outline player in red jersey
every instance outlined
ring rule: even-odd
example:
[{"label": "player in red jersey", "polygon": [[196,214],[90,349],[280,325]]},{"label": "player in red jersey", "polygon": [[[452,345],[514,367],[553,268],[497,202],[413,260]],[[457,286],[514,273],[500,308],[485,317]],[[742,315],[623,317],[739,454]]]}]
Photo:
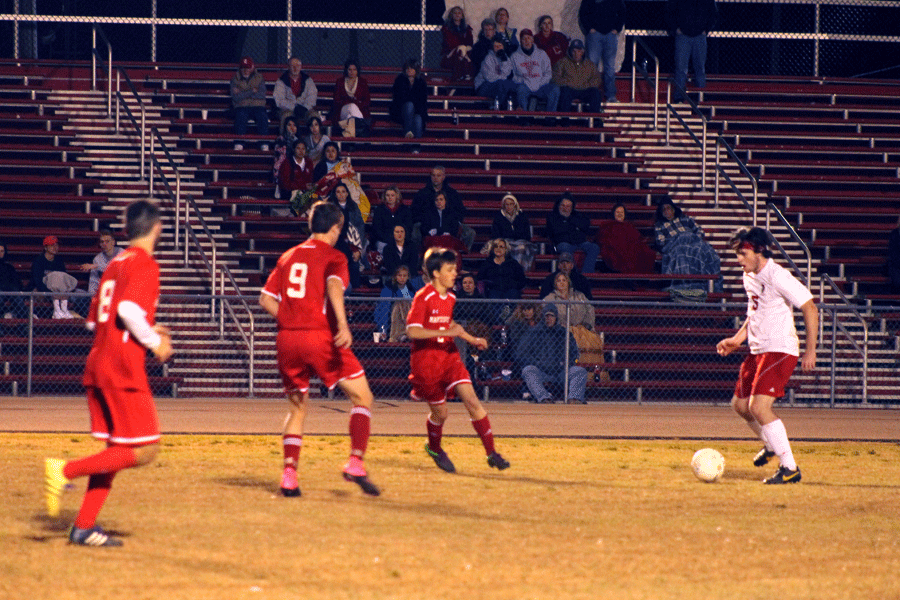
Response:
[{"label": "player in red jersey", "polygon": [[157,414],[145,371],[146,350],[150,349],[160,362],[165,362],[172,354],[171,340],[167,328],[154,324],[159,292],[159,267],[152,255],[162,232],[159,209],[149,201],[136,201],[125,210],[125,228],[131,245],[109,263],[91,304],[87,325],[96,334],[87,360],[83,381],[86,389],[93,436],[106,442],[107,448],[99,453],[77,460],[47,459],[45,463],[45,487],[48,515],[59,516],[61,493],[71,479],[89,475],[89,481],[81,508],[69,533],[70,543],[91,546],[120,546],[123,542],[110,536],[94,523],[109,493],[113,479],[119,470],[149,464],[157,455],[160,436]]},{"label": "player in red jersey", "polygon": [[470,415],[473,427],[480,437],[487,455],[488,465],[503,471],[511,465],[494,449],[494,440],[488,415],[476,394],[468,372],[463,364],[453,339],[457,337],[482,350],[487,348],[486,339],[472,336],[451,319],[456,298],[452,291],[457,275],[456,252],[443,248],[430,248],[424,256],[425,273],[431,282],[415,294],[407,319],[407,335],[412,341],[410,382],[414,399],[426,401],[430,407],[430,415],[426,423],[429,442],[424,446],[439,468],[451,473],[455,472],[455,467],[441,446],[442,429],[448,414],[446,399],[455,393],[464,404]]},{"label": "player in red jersey", "polygon": [[288,250],[279,259],[260,295],[259,304],[278,321],[277,362],[291,409],[284,424],[283,441],[284,467],[281,485],[281,493],[289,498],[300,494],[296,471],[309,399],[309,383],[311,376],[317,375],[330,390],[338,386],[352,401],[349,427],[351,443],[350,459],[343,469],[345,480],[357,483],[366,494],[377,496],[380,490],[369,481],[363,462],[370,431],[370,411],[373,399],[364,370],[350,348],[352,341],[344,306],[344,291],[350,282],[346,256],[334,248],[343,227],[343,214],[336,204],[322,201],[313,205],[309,219],[311,235],[307,241]]}]

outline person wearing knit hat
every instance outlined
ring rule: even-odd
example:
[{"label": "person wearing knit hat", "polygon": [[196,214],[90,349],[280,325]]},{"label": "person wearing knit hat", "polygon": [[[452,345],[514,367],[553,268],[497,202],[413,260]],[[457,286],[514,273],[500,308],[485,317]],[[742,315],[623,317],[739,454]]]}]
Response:
[{"label": "person wearing knit hat", "polygon": [[532,237],[530,221],[522,210],[514,194],[507,193],[502,197],[500,210],[493,220],[491,228],[491,239],[504,238],[508,243],[510,254],[523,268],[526,272],[530,269],[537,251],[535,244],[531,242]]},{"label": "person wearing knit hat", "polygon": [[601,112],[600,77],[595,64],[585,58],[585,47],[581,39],[573,39],[570,43],[567,55],[555,64],[553,81],[560,87],[560,99],[559,106],[561,111],[572,111],[572,102],[576,98],[586,105],[586,112]]},{"label": "person wearing knit hat", "polygon": [[605,101],[609,103],[619,102],[616,98],[615,79],[616,70],[615,65],[618,46],[618,35],[624,26],[626,10],[623,0],[582,0],[579,11],[579,23],[585,36],[587,58],[599,68],[602,66],[603,78],[603,89]]},{"label": "person wearing knit hat", "polygon": [[[534,401],[541,403],[554,403],[553,395],[545,388],[546,382],[553,382],[561,385],[568,384],[568,401],[572,403],[584,403],[588,372],[582,367],[575,364],[579,356],[579,351],[574,337],[560,322],[558,310],[553,302],[544,305],[539,323],[528,330],[519,342],[516,349],[516,357],[519,364],[524,365],[522,369],[522,377]],[[568,343],[569,361],[566,367],[565,357],[567,338]]]},{"label": "person wearing knit hat", "polygon": [[[234,118],[235,150],[243,150],[244,137],[247,133],[250,119],[254,120],[254,133],[259,136],[264,136],[268,135],[269,124],[268,115],[266,111],[266,87],[264,78],[255,68],[254,60],[248,56],[244,56],[241,60],[237,71],[232,78],[230,84],[230,91]],[[260,142],[262,151],[268,151],[269,147],[268,142]]]},{"label": "person wearing knit hat", "polygon": [[513,71],[513,81],[518,85],[516,90],[519,108],[525,110],[534,110],[539,99],[546,100],[546,112],[556,112],[559,98],[559,88],[552,80],[552,66],[548,55],[534,44],[533,33],[528,29],[524,29],[520,35],[520,48],[512,55]]}]

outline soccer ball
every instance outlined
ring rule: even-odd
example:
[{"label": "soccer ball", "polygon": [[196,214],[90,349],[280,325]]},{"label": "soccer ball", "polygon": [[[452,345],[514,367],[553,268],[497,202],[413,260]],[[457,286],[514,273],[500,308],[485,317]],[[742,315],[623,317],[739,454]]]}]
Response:
[{"label": "soccer ball", "polygon": [[711,483],[717,481],[723,475],[725,464],[725,460],[721,453],[714,449],[706,448],[697,451],[693,456],[691,463],[691,467],[694,474],[697,478],[704,482]]}]

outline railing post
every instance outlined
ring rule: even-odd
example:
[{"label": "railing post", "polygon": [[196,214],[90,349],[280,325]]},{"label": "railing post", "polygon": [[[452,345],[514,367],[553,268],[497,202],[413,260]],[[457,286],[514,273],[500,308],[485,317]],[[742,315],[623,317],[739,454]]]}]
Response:
[{"label": "railing post", "polygon": [[[97,59],[96,55],[97,47],[97,38],[96,23],[92,27],[92,71],[91,69],[92,77],[92,84],[91,91],[97,91]],[[16,52],[18,52],[18,44],[16,44]],[[18,25],[18,21],[16,21],[16,26]]]},{"label": "railing post", "polygon": [[715,172],[714,195],[714,207],[718,209],[719,203],[720,181],[720,139],[717,135],[715,147]]},{"label": "railing post", "polygon": [[660,73],[659,62],[656,58],[655,63],[654,95],[654,131],[658,131],[659,92],[659,71]]},{"label": "railing post", "polygon": [[[151,136],[150,143],[150,160],[148,188],[148,197],[152,199],[154,192],[154,178],[155,172],[153,159],[155,155],[155,140],[154,136]],[[141,166],[140,169],[140,179],[144,181],[144,164],[143,141],[142,139],[142,147],[140,155]]]},{"label": "railing post", "polygon": [[672,109],[671,106],[671,81],[669,81],[667,85],[666,104],[666,113],[665,136],[665,143],[666,147],[670,147],[670,113]]},{"label": "railing post", "polygon": [[116,76],[116,81],[117,99],[115,105],[115,134],[119,136],[120,130],[120,111],[121,99],[119,94],[120,86],[120,73],[117,69]]},{"label": "railing post", "polygon": [[26,395],[30,397],[32,393],[33,359],[34,361],[34,314],[35,294],[33,291],[29,298],[28,323],[28,357],[27,368]]},{"label": "railing post", "polygon": [[633,103],[635,102],[636,94],[636,60],[637,38],[633,38],[632,43],[632,57],[631,80],[631,89],[630,102]]},{"label": "railing post", "polygon": [[702,154],[701,161],[701,190],[706,192],[706,182],[707,160],[707,119],[701,115],[702,123],[702,136],[701,150]]}]

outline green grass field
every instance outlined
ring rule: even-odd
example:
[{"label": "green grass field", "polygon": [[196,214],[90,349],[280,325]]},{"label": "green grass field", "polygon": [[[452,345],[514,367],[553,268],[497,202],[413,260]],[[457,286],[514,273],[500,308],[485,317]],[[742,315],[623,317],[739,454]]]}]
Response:
[{"label": "green grass field", "polygon": [[[514,466],[501,473],[487,467],[480,444],[474,437],[444,439],[459,472],[454,476],[438,471],[422,449],[423,437],[376,437],[371,440],[367,462],[372,480],[383,488],[383,496],[371,499],[339,477],[349,444],[345,436],[306,436],[300,465],[301,498],[286,499],[277,494],[281,456],[279,436],[166,436],[156,465],[121,473],[98,523],[124,537],[123,549],[70,547],[64,535],[78,508],[85,482],[65,494],[61,519],[43,517],[43,457],[77,457],[99,448],[88,436],[66,434],[2,434],[0,473],[0,599],[24,599],[436,599],[850,599],[900,599],[900,445],[864,443],[795,443],[795,452],[805,480],[794,486],[764,486],[759,481],[775,468],[756,469],[749,463],[758,446],[750,443],[720,442],[498,439],[498,447]],[[727,459],[724,479],[712,485],[696,481],[688,467],[693,452],[703,446],[717,447]]]}]

